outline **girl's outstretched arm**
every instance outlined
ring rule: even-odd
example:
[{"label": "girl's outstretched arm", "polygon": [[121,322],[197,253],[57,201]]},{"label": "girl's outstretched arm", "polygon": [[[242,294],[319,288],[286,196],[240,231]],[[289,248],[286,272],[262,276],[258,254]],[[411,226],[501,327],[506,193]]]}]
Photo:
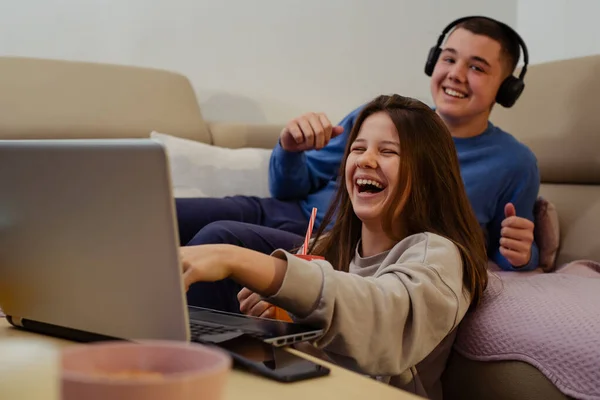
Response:
[{"label": "girl's outstretched arm", "polygon": [[200,281],[217,281],[227,278],[231,278],[252,290],[264,296],[274,295],[281,287],[287,268],[287,261],[248,249],[232,245],[216,244],[212,245],[186,246],[181,248],[180,253],[184,276],[184,280],[186,291],[192,283]]}]

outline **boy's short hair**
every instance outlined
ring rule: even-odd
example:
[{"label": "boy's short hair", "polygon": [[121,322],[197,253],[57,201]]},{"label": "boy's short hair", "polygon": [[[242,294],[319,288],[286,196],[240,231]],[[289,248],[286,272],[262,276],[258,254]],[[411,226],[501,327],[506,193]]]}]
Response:
[{"label": "boy's short hair", "polygon": [[474,34],[486,36],[498,42],[501,46],[501,60],[505,65],[507,75],[512,74],[516,68],[520,55],[520,47],[519,42],[514,33],[506,29],[499,24],[491,20],[484,18],[478,18],[476,17],[459,23],[454,29],[462,28],[469,31]]}]

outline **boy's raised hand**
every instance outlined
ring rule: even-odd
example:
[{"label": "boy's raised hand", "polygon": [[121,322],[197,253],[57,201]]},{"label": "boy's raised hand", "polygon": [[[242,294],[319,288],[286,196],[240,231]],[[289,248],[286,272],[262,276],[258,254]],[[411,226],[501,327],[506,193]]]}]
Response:
[{"label": "boy's raised hand", "polygon": [[327,117],[324,113],[308,113],[291,120],[282,131],[280,135],[280,142],[283,149],[289,152],[297,152],[315,149],[319,150],[326,146],[332,138],[342,134],[344,130],[342,126],[333,126]]},{"label": "boy's raised hand", "polygon": [[505,218],[502,223],[500,243],[500,253],[515,267],[521,267],[526,265],[529,261],[531,257],[531,249],[534,238],[534,223],[526,218],[518,217],[513,203],[507,203],[504,210],[505,214]]}]

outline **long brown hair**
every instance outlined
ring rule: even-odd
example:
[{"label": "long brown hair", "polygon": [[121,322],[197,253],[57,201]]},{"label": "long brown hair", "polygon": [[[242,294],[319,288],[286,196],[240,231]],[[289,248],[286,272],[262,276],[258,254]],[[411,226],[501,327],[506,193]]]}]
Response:
[{"label": "long brown hair", "polygon": [[[344,157],[340,168],[338,190],[332,203],[315,235],[308,252],[312,254],[324,256],[336,269],[347,272],[361,235],[362,223],[354,213],[345,182],[345,168],[351,145],[355,140],[365,119],[377,112],[386,112],[393,122],[399,135],[401,155],[400,160],[399,182],[385,208],[385,216],[382,228],[390,238],[397,242],[410,235],[425,232],[437,234],[451,240],[459,249],[464,265],[464,283],[471,296],[472,305],[477,305],[487,284],[487,259],[484,235],[478,223],[464,188],[454,143],[447,127],[434,111],[420,101],[398,95],[378,97],[366,105],[357,118],[348,138]],[[335,218],[332,228],[327,232],[328,227]]]}]

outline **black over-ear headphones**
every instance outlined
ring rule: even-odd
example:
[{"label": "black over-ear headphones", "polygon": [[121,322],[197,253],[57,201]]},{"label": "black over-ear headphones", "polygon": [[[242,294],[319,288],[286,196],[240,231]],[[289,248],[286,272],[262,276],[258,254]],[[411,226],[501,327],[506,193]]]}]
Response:
[{"label": "black over-ear headphones", "polygon": [[476,18],[483,18],[494,22],[498,24],[513,36],[518,42],[522,50],[524,65],[521,70],[518,78],[512,75],[508,76],[502,83],[496,96],[496,102],[501,105],[507,108],[511,107],[517,100],[523,91],[525,86],[524,79],[529,61],[528,52],[525,42],[517,32],[507,25],[503,23],[488,17],[478,16],[470,16],[458,19],[450,23],[443,31],[439,37],[436,45],[430,49],[425,66],[425,71],[426,75],[431,76],[438,59],[442,51],[441,46],[443,41],[450,30],[457,25],[466,20]]}]

